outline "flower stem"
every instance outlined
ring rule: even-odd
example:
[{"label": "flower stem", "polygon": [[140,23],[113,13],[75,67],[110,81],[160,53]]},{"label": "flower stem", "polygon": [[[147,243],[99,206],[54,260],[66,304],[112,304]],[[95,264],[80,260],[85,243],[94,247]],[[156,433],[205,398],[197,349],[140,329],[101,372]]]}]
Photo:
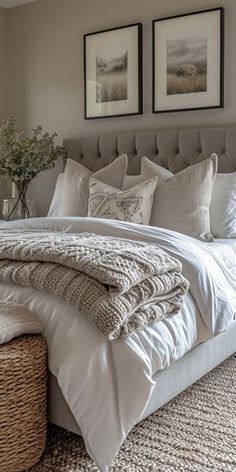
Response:
[{"label": "flower stem", "polygon": [[8,215],[8,219],[10,219],[15,213],[18,207],[20,210],[20,215],[21,219],[30,218],[30,213],[29,209],[27,205],[27,198],[28,182],[16,182],[17,192],[18,190],[18,196],[16,201],[12,209]]}]

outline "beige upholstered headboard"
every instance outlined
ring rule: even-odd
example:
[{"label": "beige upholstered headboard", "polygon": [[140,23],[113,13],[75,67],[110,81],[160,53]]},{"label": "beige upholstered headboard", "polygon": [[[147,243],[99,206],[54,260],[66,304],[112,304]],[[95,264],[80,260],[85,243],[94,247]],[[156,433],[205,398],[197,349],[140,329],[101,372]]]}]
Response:
[{"label": "beige upholstered headboard", "polygon": [[219,160],[219,165],[218,172],[226,173],[236,171],[236,127],[229,128],[182,129],[178,130],[152,130],[122,133],[118,134],[112,133],[95,136],[83,137],[76,139],[64,139],[64,147],[66,148],[68,157],[79,162],[93,171],[95,171],[111,163],[119,154],[127,153],[129,161],[128,174],[138,174],[140,170],[140,161],[142,156],[146,156],[153,161],[175,173],[191,165],[206,159],[213,152],[217,153]]}]

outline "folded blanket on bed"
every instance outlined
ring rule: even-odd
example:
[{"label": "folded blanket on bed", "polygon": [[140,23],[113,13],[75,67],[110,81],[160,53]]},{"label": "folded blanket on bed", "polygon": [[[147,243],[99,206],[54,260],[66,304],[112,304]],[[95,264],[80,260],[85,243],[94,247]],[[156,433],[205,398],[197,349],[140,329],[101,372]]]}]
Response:
[{"label": "folded blanket on bed", "polygon": [[48,232],[25,232],[2,231],[0,235],[0,280],[34,288],[61,296],[69,303],[93,321],[101,332],[110,339],[114,339],[122,335],[128,335],[154,321],[160,320],[166,315],[178,312],[184,295],[188,289],[188,283],[181,273],[181,263],[156,246],[123,239],[87,234],[71,234]]},{"label": "folded blanket on bed", "polygon": [[39,334],[42,330],[42,326],[28,308],[23,305],[18,304],[5,301],[0,301],[0,345],[6,343],[15,338],[21,335],[26,334]]}]

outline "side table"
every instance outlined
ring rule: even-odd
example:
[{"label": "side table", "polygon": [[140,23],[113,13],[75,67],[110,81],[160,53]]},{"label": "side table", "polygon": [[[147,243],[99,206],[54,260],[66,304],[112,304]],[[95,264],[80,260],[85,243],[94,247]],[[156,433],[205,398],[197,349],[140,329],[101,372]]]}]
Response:
[{"label": "side table", "polygon": [[45,447],[47,418],[46,413],[47,374],[46,343],[41,335],[25,335],[14,339],[7,343],[0,346],[0,468],[1,472],[21,472],[25,471],[37,463]]}]

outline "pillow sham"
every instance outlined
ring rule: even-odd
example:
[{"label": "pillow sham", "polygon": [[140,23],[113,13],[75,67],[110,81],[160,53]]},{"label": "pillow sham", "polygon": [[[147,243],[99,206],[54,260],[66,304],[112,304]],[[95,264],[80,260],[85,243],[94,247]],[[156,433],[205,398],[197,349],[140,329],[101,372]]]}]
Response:
[{"label": "pillow sham", "polygon": [[153,201],[153,196],[157,185],[158,177],[154,177],[137,185],[125,191],[121,191],[115,188],[105,184],[93,178],[90,179],[89,184],[89,192],[90,192],[88,208],[88,216],[92,216],[98,218],[113,219],[135,223],[148,225],[150,220]]},{"label": "pillow sham", "polygon": [[89,180],[91,176],[107,184],[120,189],[122,188],[124,179],[126,172],[128,160],[126,155],[121,155],[110,164],[94,173],[80,164],[68,158],[65,169],[64,176],[62,206],[62,212],[63,216],[87,216],[89,192]]},{"label": "pillow sham", "polygon": [[[126,190],[140,183],[157,175],[156,168],[157,164],[156,164],[151,161],[146,157],[142,157],[141,162],[141,173],[137,175],[126,175],[124,179],[123,188],[123,190]],[[173,176],[171,172],[166,169],[159,166],[162,170],[161,180],[169,178]]]},{"label": "pillow sham", "polygon": [[122,189],[125,190],[127,190],[135,186],[140,183],[144,180],[141,175],[142,174],[137,174],[139,175],[125,175],[125,176]]},{"label": "pillow sham", "polygon": [[213,190],[212,198],[210,208],[210,217],[211,231],[213,235],[218,238],[236,238],[236,173],[231,173],[229,174],[217,174]]},{"label": "pillow sham", "polygon": [[54,194],[51,203],[47,216],[50,217],[57,217],[62,216],[62,200],[63,190],[64,174],[60,173],[57,178]]},{"label": "pillow sham", "polygon": [[210,213],[209,209],[212,196],[213,187],[217,170],[217,158],[216,154],[212,154],[209,158],[197,164],[191,166],[174,175],[166,169],[152,162],[146,158],[142,159],[142,174],[144,179],[151,170],[158,176],[159,182],[154,196],[152,214],[150,224],[154,226],[161,227],[176,231],[206,241],[211,241],[213,238],[210,232]]}]

